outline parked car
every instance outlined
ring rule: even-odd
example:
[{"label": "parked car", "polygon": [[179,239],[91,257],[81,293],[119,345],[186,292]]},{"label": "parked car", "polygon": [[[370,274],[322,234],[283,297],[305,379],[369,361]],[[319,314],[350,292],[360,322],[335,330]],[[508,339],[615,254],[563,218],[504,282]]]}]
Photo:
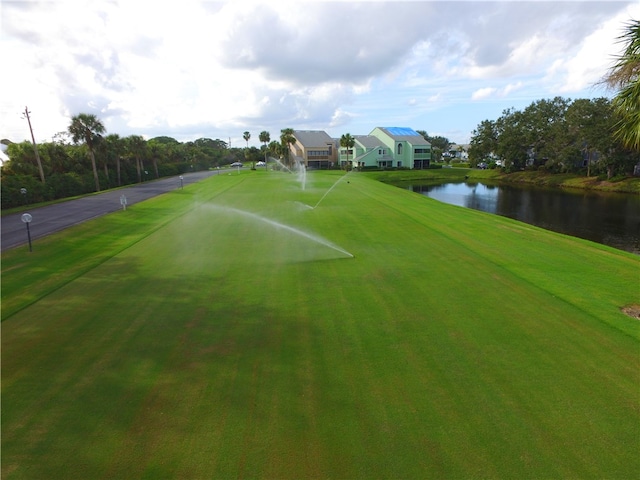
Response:
[{"label": "parked car", "polygon": [[265,162],[263,161],[258,161],[255,165],[256,167],[265,166]]},{"label": "parked car", "polygon": [[243,167],[243,164],[240,162],[235,162],[231,164],[230,163],[230,167]]}]

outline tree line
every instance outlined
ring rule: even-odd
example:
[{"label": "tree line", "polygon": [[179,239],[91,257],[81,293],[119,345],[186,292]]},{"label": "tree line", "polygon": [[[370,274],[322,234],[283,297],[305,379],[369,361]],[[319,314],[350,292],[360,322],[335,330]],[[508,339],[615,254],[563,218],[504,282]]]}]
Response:
[{"label": "tree line", "polygon": [[2,208],[12,208],[23,205],[60,199],[175,175],[219,167],[238,161],[255,163],[261,160],[266,161],[269,155],[275,155],[288,162],[289,145],[295,141],[291,127],[281,130],[280,142],[271,141],[269,132],[262,131],[259,138],[263,145],[260,149],[248,146],[250,132],[244,132],[243,136],[247,142],[246,148],[231,148],[228,143],[220,139],[200,138],[194,141],[182,142],[167,136],[155,137],[147,140],[139,135],[121,136],[114,133],[107,135],[102,121],[94,115],[82,113],[73,117],[67,130],[56,134],[52,141],[39,143],[25,141],[18,143],[2,140],[7,146],[8,160],[2,165],[0,191]]},{"label": "tree line", "polygon": [[483,120],[473,132],[468,153],[471,164],[476,165],[482,162],[496,162],[509,172],[529,168],[540,169],[555,173],[576,172],[584,171],[588,175],[606,175],[610,180],[613,176],[632,174],[640,159],[640,155],[637,149],[628,146],[616,135],[616,127],[620,121],[612,101],[606,98],[569,100],[561,97],[535,101],[523,110],[507,109],[497,120]]}]

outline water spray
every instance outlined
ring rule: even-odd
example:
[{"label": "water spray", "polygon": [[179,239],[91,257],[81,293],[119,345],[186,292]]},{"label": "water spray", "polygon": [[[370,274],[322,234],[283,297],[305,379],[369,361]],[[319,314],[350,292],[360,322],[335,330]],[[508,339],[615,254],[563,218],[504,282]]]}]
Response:
[{"label": "water spray", "polygon": [[225,207],[212,205],[213,208],[243,216],[252,219],[265,223],[279,229],[281,229],[315,242],[335,250],[353,259],[354,255],[329,241],[321,237],[303,231],[285,224],[260,216],[260,215],[245,211],[230,207]]},{"label": "water spray", "polygon": [[290,169],[283,164],[280,160],[274,157],[269,157],[269,159],[275,162],[281,167],[285,169],[290,173],[294,173]]},{"label": "water spray", "polygon": [[315,209],[324,199],[333,189],[337,184],[347,176],[351,172],[348,172],[348,173],[340,177],[325,193],[316,204],[316,205],[311,208]]}]

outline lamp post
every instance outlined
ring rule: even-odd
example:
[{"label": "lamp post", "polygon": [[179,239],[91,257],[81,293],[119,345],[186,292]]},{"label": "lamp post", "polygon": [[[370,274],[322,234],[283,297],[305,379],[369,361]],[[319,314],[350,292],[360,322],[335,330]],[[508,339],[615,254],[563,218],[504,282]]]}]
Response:
[{"label": "lamp post", "polygon": [[32,220],[32,216],[28,213],[24,213],[21,218],[22,222],[26,224],[27,233],[29,246],[29,251],[32,252],[32,247],[29,224]]},{"label": "lamp post", "polygon": [[27,202],[27,189],[25,188],[21,188],[20,191],[23,196],[24,203],[26,204]]},{"label": "lamp post", "polygon": [[179,176],[181,187],[182,190],[183,188],[183,176],[181,175]]}]

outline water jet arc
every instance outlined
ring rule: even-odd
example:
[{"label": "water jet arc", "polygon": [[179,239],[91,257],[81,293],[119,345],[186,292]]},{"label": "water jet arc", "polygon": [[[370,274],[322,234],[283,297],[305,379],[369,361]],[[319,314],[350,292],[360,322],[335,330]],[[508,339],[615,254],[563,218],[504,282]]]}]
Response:
[{"label": "water jet arc", "polygon": [[260,215],[230,207],[215,206],[212,206],[216,209],[232,213],[256,220],[267,224],[279,229],[281,229],[302,237],[337,251],[350,258],[354,258],[354,255],[329,241],[323,238],[303,231],[285,224],[260,216]]}]

